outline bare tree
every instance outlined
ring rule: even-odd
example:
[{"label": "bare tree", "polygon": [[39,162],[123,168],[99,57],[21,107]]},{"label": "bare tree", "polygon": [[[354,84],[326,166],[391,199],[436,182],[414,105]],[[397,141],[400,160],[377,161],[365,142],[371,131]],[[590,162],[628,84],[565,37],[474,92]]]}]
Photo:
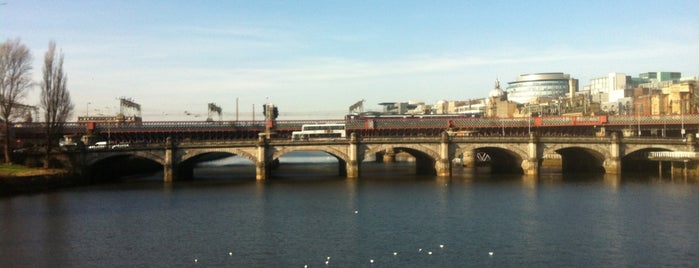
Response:
[{"label": "bare tree", "polygon": [[0,118],[3,122],[4,140],[4,163],[11,163],[10,152],[10,143],[11,139],[10,134],[11,123],[18,115],[15,110],[21,100],[25,97],[27,92],[33,85],[30,72],[32,68],[31,64],[32,58],[29,49],[17,39],[13,40],[8,40],[0,45]]},{"label": "bare tree", "polygon": [[41,88],[41,100],[40,107],[44,109],[45,113],[46,154],[43,167],[48,168],[50,164],[50,154],[53,148],[58,145],[58,141],[62,133],[65,122],[72,112],[74,107],[71,100],[69,92],[66,87],[67,81],[67,77],[63,70],[63,54],[56,55],[55,46],[55,41],[50,41],[48,50],[45,54],[44,58],[43,77]]}]

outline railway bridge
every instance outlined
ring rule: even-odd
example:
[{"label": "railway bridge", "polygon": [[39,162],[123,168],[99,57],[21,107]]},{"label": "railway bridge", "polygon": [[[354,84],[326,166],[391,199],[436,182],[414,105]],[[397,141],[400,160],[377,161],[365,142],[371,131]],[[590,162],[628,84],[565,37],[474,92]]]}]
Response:
[{"label": "railway bridge", "polygon": [[[189,141],[168,139],[162,143],[124,148],[76,151],[71,153],[72,162],[85,170],[98,163],[108,163],[116,157],[133,157],[147,159],[162,166],[164,183],[192,177],[195,165],[211,156],[241,156],[255,164],[257,180],[269,179],[280,156],[295,151],[321,151],[334,156],[338,161],[338,173],[349,178],[360,178],[362,162],[379,154],[389,161],[396,152],[408,153],[414,157],[417,172],[447,177],[452,175],[452,170],[457,163],[467,170],[473,170],[484,164],[490,165],[492,170],[505,171],[535,176],[543,172],[560,172],[565,170],[622,174],[622,165],[637,166],[648,166],[650,152],[695,152],[697,147],[694,136],[688,135],[671,138],[647,137],[623,137],[615,132],[605,136],[540,136],[534,133],[520,136],[450,136],[445,132],[435,137],[362,137],[353,132],[346,138],[297,141],[286,138],[276,138],[262,135],[255,140]],[[696,159],[683,159],[684,171],[697,174],[699,170]],[[672,166],[673,159],[663,159]]]}]

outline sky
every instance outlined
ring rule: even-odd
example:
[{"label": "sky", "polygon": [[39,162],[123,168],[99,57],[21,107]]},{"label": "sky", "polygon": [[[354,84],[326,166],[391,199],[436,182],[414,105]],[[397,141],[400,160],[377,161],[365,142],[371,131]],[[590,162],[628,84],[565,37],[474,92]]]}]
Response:
[{"label": "sky", "polygon": [[[215,103],[223,109],[223,120],[251,120],[254,108],[257,119],[261,118],[261,104],[272,103],[278,107],[281,119],[341,119],[353,103],[365,99],[365,110],[380,110],[380,102],[418,101],[433,104],[440,100],[465,100],[486,97],[498,78],[504,87],[523,73],[564,72],[578,79],[581,86],[589,84],[589,79],[617,72],[637,77],[639,73],[654,71],[680,71],[684,77],[699,76],[699,1],[611,1],[583,0],[559,1],[391,1],[119,1],[72,1],[0,0],[0,37],[2,41],[18,38],[32,50],[35,81],[40,81],[43,56],[51,39],[64,54],[64,69],[68,77],[68,87],[75,107],[74,118],[88,114],[115,114],[119,109],[118,98],[125,97],[141,104],[143,121],[170,120],[202,120],[207,117],[208,103]],[[37,85],[24,100],[28,105],[38,105],[40,90]]]}]

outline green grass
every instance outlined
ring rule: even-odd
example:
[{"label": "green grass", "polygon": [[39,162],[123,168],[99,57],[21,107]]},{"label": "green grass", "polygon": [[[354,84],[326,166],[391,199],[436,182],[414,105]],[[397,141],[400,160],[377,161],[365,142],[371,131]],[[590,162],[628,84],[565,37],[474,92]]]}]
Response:
[{"label": "green grass", "polygon": [[54,169],[32,168],[21,165],[15,164],[0,164],[0,176],[9,177],[18,177],[40,175],[48,175],[64,173],[68,171],[58,169]]},{"label": "green grass", "polygon": [[29,168],[21,165],[13,164],[0,164],[0,174],[3,175],[15,175],[21,173],[34,171],[36,169],[32,168]]}]

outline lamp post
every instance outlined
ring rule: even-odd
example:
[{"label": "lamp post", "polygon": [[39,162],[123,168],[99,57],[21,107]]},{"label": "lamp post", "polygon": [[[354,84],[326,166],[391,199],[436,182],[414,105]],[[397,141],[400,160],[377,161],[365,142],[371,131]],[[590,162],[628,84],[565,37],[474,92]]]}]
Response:
[{"label": "lamp post", "polygon": [[681,135],[684,136],[685,134],[684,122],[683,115],[683,102],[684,101],[680,100],[680,107],[681,123]]},{"label": "lamp post", "polygon": [[108,120],[107,126],[108,130],[108,134],[107,143],[106,141],[107,148],[112,148],[110,147],[111,135],[111,126],[112,120]]},{"label": "lamp post", "polygon": [[87,102],[86,105],[86,117],[89,117],[89,106],[91,103],[92,102]]},{"label": "lamp post", "polygon": [[663,138],[666,137],[666,128],[667,114],[664,114],[663,117],[663,125],[662,136]]},{"label": "lamp post", "polygon": [[637,119],[638,131],[638,136],[641,136],[640,119],[640,108],[638,108],[644,106],[640,103],[638,104],[636,104]]},{"label": "lamp post", "polygon": [[528,104],[527,109],[528,129],[528,133],[531,134],[531,114],[530,107]]}]

